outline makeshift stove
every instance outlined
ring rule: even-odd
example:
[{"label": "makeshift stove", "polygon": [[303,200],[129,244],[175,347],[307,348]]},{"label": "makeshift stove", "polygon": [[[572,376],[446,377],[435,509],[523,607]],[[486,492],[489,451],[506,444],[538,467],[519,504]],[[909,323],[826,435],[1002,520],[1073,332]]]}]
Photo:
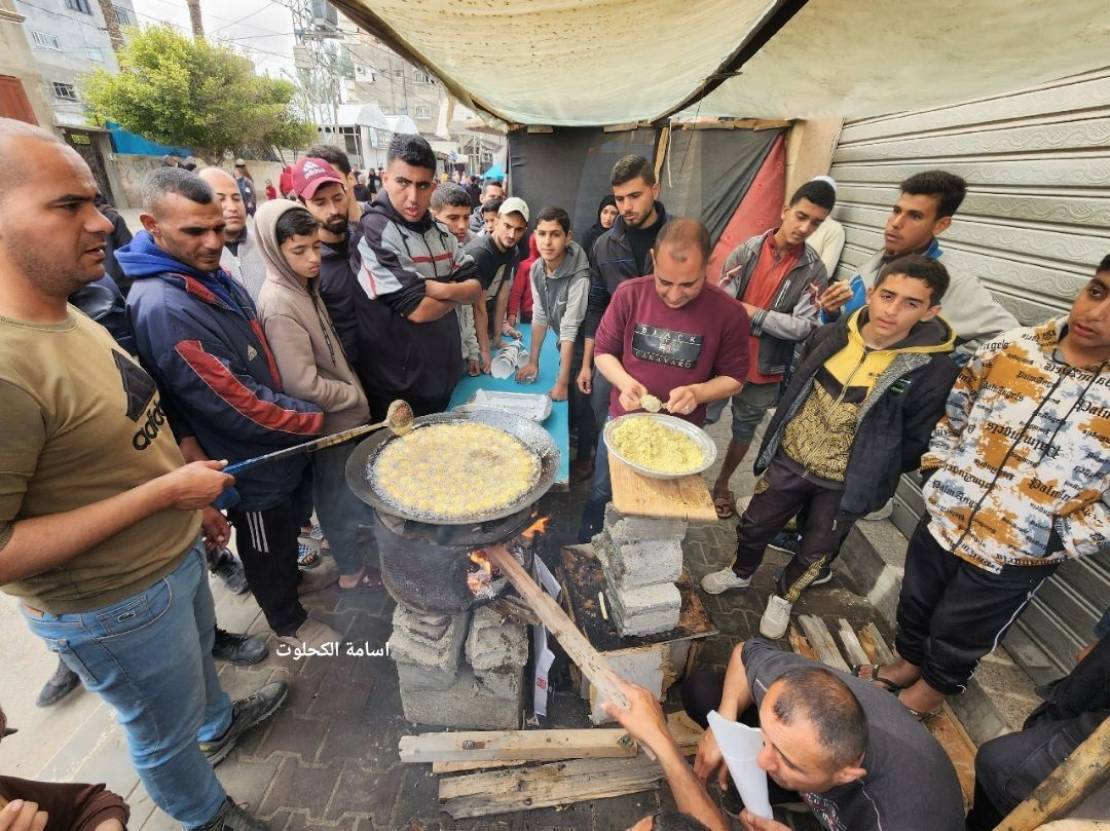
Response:
[{"label": "makeshift stove", "polygon": [[525,569],[531,570],[538,535],[545,524],[529,508],[507,518],[470,526],[428,525],[379,512],[375,532],[384,584],[396,602],[389,651],[397,667],[404,717],[416,723],[474,729],[515,729],[520,727],[525,666],[530,655],[526,608],[505,595],[510,583],[482,554],[483,546],[503,542]]}]

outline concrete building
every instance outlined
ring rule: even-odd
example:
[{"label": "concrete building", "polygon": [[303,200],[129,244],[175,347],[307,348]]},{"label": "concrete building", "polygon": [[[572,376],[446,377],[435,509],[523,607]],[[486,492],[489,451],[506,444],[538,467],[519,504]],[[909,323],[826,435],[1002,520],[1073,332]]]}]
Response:
[{"label": "concrete building", "polygon": [[11,0],[0,0],[0,115],[46,126],[52,125],[52,112],[45,94],[43,78],[37,70],[33,54],[23,28],[24,16],[15,10]]}]

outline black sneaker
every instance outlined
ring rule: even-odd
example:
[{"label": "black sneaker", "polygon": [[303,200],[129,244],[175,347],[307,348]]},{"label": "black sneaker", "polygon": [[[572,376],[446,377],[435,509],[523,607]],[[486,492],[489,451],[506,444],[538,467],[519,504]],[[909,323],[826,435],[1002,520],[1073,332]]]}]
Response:
[{"label": "black sneaker", "polygon": [[288,695],[288,686],[280,682],[274,682],[264,686],[249,696],[234,703],[232,722],[221,737],[208,741],[198,742],[199,747],[213,767],[223,761],[231,752],[237,742],[247,731],[268,719],[282,706]]},{"label": "black sneaker", "polygon": [[79,676],[67,667],[59,657],[58,664],[54,673],[41,690],[36,700],[36,707],[49,707],[59,702],[77,688],[81,686],[81,682]]},{"label": "black sneaker", "polygon": [[228,590],[237,595],[248,593],[249,588],[241,561],[229,550],[225,548],[211,555],[209,561],[209,566],[211,573],[219,577],[224,583]]},{"label": "black sneaker", "polygon": [[258,819],[236,804],[228,797],[220,808],[215,817],[209,822],[194,831],[269,831],[270,826]]},{"label": "black sneaker", "polygon": [[268,656],[268,648],[262,638],[249,636],[244,634],[226,632],[217,626],[215,632],[215,638],[212,654],[213,658],[226,661],[239,666],[249,666],[259,663]]},{"label": "black sneaker", "polygon": [[785,532],[779,532],[768,546],[769,549],[790,555],[796,555],[801,539],[800,535],[794,532]]}]

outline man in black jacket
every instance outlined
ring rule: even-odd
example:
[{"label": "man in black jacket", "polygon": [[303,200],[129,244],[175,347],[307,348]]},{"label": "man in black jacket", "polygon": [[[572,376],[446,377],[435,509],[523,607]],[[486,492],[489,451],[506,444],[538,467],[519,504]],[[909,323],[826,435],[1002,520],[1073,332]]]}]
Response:
[{"label": "man in black jacket", "polygon": [[651,253],[660,230],[667,220],[666,208],[658,201],[659,186],[650,162],[641,156],[629,155],[620,159],[613,167],[610,178],[613,194],[619,213],[611,228],[599,237],[590,252],[591,278],[589,301],[583,328],[584,342],[583,363],[576,381],[577,388],[585,395],[590,395],[597,425],[604,423],[609,406],[611,385],[602,374],[593,371],[594,335],[617,287],[626,280],[652,273],[654,266]]},{"label": "man in black jacket", "polygon": [[773,639],[784,636],[791,608],[803,590],[824,575],[854,520],[880,507],[893,494],[900,474],[917,468],[959,369],[948,357],[956,345],[952,328],[937,314],[949,279],[943,264],[914,254],[886,265],[868,294],[868,305],[843,322],[822,327],[811,335],[800,352],[796,369],[766,433],[755,468],[762,477],[738,527],[737,556],[732,566],[705,576],[701,587],[711,595],[749,586],[767,545],[789,519],[801,510],[806,518],[800,548],[779,577],[760,624],[760,633]]}]

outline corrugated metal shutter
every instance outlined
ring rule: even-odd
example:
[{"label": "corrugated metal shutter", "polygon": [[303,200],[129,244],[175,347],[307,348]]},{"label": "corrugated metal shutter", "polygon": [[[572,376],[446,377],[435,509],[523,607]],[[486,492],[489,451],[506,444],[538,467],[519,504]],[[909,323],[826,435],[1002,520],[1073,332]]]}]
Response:
[{"label": "corrugated metal shutter", "polygon": [[[881,245],[884,221],[898,194],[898,182],[913,173],[930,168],[943,168],[966,178],[970,192],[954,222],[940,240],[948,267],[974,273],[1025,325],[1062,314],[1110,247],[1110,69],[1011,94],[949,107],[846,122],[830,171],[840,187],[834,216],[844,224],[847,240],[837,276],[846,280]],[[1075,649],[1090,639],[1093,625],[1110,603],[1110,557],[1102,556],[1066,564],[1043,589],[1006,640],[1008,648],[1037,679],[1072,667]],[[908,535],[923,508],[917,475],[904,477],[897,494],[894,522]]]}]

